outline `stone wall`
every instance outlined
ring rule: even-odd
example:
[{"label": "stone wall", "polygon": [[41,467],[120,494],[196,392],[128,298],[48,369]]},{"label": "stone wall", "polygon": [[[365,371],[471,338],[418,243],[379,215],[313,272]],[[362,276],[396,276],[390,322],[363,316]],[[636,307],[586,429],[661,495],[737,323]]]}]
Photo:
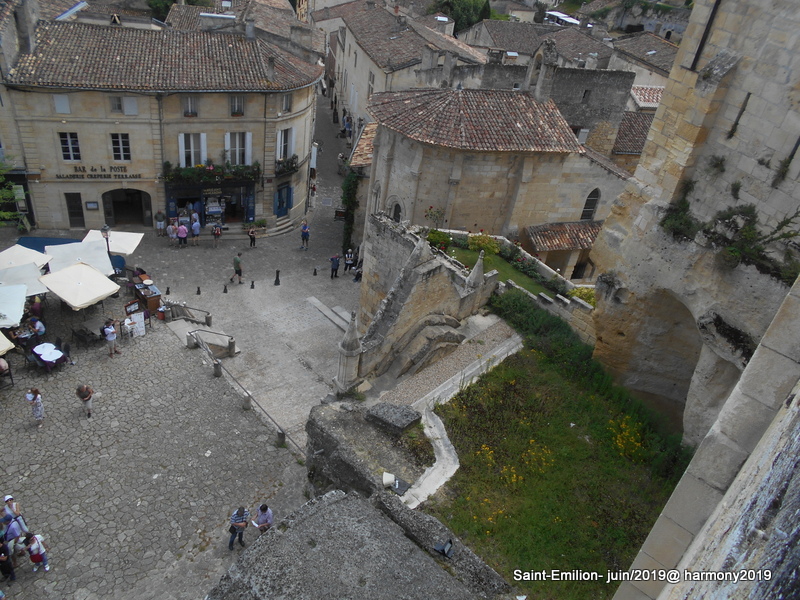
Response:
[{"label": "stone wall", "polygon": [[579,220],[588,195],[596,188],[601,191],[595,219],[602,220],[609,213],[611,204],[624,187],[626,181],[581,154],[495,152],[491,153],[470,152],[419,143],[380,126],[376,138],[369,188],[375,194],[373,212],[382,211],[393,216],[396,206],[400,207],[400,219],[424,226],[433,225],[423,215],[431,205],[445,210],[443,227],[503,235],[537,224]]},{"label": "stone wall", "polygon": [[[413,348],[416,355],[403,360],[407,367],[409,362],[422,366],[457,346],[458,342],[451,333],[457,328],[458,322],[474,314],[485,305],[496,287],[497,273],[493,271],[484,275],[481,262],[468,274],[445,254],[433,251],[425,239],[382,215],[369,215],[362,255],[364,259],[360,299],[359,323],[363,332],[362,351],[358,373],[362,377],[385,372],[406,349]],[[431,336],[430,342],[419,347],[413,346],[417,335]],[[441,327],[433,332],[428,327]]]},{"label": "stone wall", "polygon": [[586,143],[602,155],[610,155],[635,76],[632,72],[593,69],[559,68],[554,71],[551,96],[562,114],[572,128],[590,129],[590,137]]}]

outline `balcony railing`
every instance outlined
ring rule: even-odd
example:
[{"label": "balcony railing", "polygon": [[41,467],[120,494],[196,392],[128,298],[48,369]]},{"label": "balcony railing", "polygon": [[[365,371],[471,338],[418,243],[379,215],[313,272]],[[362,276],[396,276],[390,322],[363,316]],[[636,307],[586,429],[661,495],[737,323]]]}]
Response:
[{"label": "balcony railing", "polygon": [[299,168],[298,163],[298,155],[292,155],[291,157],[280,159],[276,159],[275,164],[275,175],[277,176],[291,174],[297,172]]}]

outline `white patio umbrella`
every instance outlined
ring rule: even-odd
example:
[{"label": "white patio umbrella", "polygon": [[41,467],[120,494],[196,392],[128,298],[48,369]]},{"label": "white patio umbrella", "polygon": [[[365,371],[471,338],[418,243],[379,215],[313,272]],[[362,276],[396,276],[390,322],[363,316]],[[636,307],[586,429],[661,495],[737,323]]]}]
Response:
[{"label": "white patio umbrella", "polygon": [[0,333],[0,356],[5,355],[7,352],[15,347],[14,345],[4,334]]},{"label": "white patio umbrella", "polygon": [[23,285],[27,286],[27,296],[46,293],[49,290],[39,280],[42,274],[40,268],[34,263],[30,263],[0,270],[0,287],[10,285]]},{"label": "white patio umbrella", "polygon": [[47,255],[17,244],[0,253],[0,269],[4,269],[29,263],[35,263],[37,267],[41,268],[50,261],[51,257]]},{"label": "white patio umbrella", "polygon": [[15,327],[19,325],[23,315],[27,288],[25,285],[10,285],[6,286],[0,286],[0,328]]},{"label": "white patio umbrella", "polygon": [[65,244],[45,247],[46,253],[53,258],[50,262],[50,272],[54,273],[71,265],[82,263],[93,266],[104,275],[109,275],[114,273],[107,251],[106,245],[104,241],[97,242],[91,241]]},{"label": "white patio umbrella", "polygon": [[110,280],[102,273],[92,266],[82,263],[77,263],[41,277],[40,281],[51,291],[75,310],[79,310],[92,305],[106,298],[119,291],[120,286]]},{"label": "white patio umbrella", "polygon": [[[111,231],[109,235],[109,249],[112,253],[124,255],[130,255],[135,251],[144,236],[144,233],[139,233],[116,231]],[[102,241],[105,246],[105,241],[100,230],[89,230],[82,243]]]}]

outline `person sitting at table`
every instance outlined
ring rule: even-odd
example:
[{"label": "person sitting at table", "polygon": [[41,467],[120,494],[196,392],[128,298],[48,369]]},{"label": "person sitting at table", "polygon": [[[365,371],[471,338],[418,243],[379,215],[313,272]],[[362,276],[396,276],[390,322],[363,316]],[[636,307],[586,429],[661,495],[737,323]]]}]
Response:
[{"label": "person sitting at table", "polygon": [[44,324],[39,318],[35,317],[31,317],[29,322],[29,326],[31,330],[38,338],[42,338],[45,334],[46,329]]},{"label": "person sitting at table", "polygon": [[7,376],[10,372],[10,367],[8,363],[4,358],[0,358],[0,377],[2,377]]}]

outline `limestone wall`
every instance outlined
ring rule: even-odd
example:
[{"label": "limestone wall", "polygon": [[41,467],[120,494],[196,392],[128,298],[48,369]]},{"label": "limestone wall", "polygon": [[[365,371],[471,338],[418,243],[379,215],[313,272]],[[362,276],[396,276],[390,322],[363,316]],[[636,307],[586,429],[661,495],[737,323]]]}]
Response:
[{"label": "limestone wall", "polygon": [[624,187],[625,181],[584,156],[579,154],[531,153],[524,154],[507,152],[483,153],[462,151],[419,143],[380,126],[377,134],[369,187],[374,193],[374,211],[381,210],[393,216],[398,205],[400,219],[424,226],[432,226],[423,214],[431,206],[442,208],[445,212],[444,228],[474,231],[483,230],[493,234],[504,235],[530,225],[554,222],[579,220],[588,195],[597,187],[601,192],[595,218],[602,219],[609,213],[611,204]]},{"label": "limestone wall", "polygon": [[[361,341],[363,350],[358,371],[361,377],[383,373],[426,327],[435,324],[451,328],[458,322],[475,313],[485,305],[496,287],[497,273],[493,271],[483,275],[482,262],[475,266],[473,273],[469,275],[454,261],[442,253],[432,251],[426,240],[382,215],[370,215],[367,223],[366,236],[363,246],[364,263],[360,299],[359,321],[363,335]],[[442,330],[440,342],[432,341],[414,363],[421,364],[436,353],[454,349],[457,344]]]}]

